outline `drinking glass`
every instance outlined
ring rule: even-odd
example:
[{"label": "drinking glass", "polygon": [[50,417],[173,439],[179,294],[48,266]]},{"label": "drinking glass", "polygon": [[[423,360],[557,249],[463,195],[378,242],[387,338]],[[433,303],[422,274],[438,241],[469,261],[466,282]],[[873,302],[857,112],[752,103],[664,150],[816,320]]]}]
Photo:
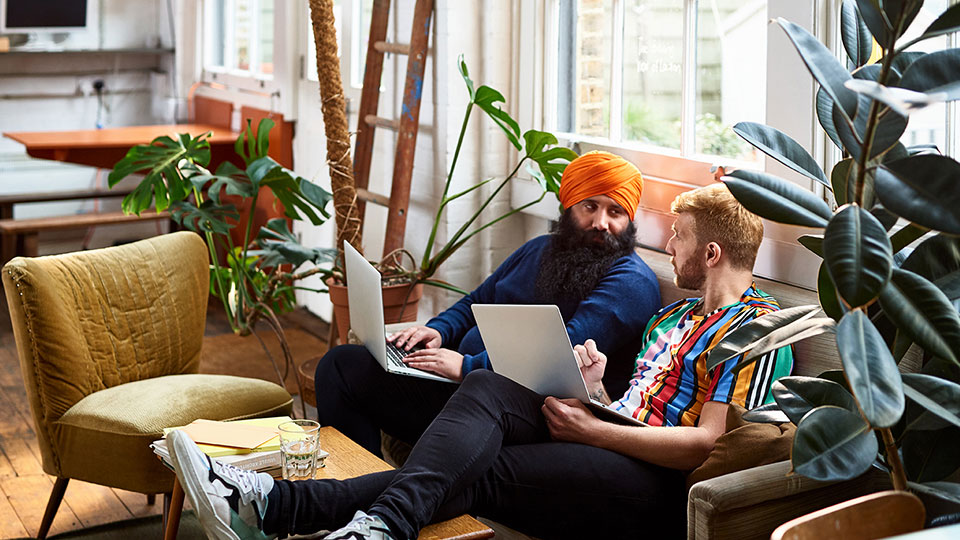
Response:
[{"label": "drinking glass", "polygon": [[311,479],[315,476],[319,446],[319,423],[313,420],[300,419],[281,423],[278,427],[281,444],[281,455],[282,477],[286,480],[298,480]]}]

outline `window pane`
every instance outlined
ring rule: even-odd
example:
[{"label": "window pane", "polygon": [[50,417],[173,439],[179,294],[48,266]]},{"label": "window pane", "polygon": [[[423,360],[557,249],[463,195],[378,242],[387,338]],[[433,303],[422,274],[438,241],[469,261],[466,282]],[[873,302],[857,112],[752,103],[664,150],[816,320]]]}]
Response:
[{"label": "window pane", "polygon": [[260,0],[259,41],[259,73],[264,74],[273,74],[274,27],[274,4],[273,0]]},{"label": "window pane", "polygon": [[741,121],[765,122],[766,70],[767,0],[701,0],[698,4],[697,37],[697,70],[695,139],[697,153],[760,162],[762,155],[737,136],[730,127]]},{"label": "window pane", "polygon": [[680,133],[683,43],[683,0],[627,0],[625,4],[623,62],[623,127],[625,139],[675,149],[680,149]]},{"label": "window pane", "polygon": [[254,6],[255,0],[234,0],[234,7],[235,7],[233,23],[234,33],[234,44],[235,58],[233,66],[229,66],[237,69],[246,71],[250,69],[251,54],[251,44],[253,36],[253,20],[255,16]]},{"label": "window pane", "polygon": [[225,8],[225,0],[213,0],[210,4],[208,13],[209,17],[207,28],[208,34],[207,49],[207,64],[213,66],[224,66],[225,20],[224,16]]},{"label": "window pane", "polygon": [[586,136],[609,137],[609,128],[612,43],[613,11],[613,0],[560,0],[560,9],[558,69],[558,131],[573,132]]},{"label": "window pane", "polygon": [[363,0],[359,7],[360,15],[358,19],[358,27],[354,29],[353,35],[355,35],[353,51],[351,75],[352,86],[358,88],[362,87],[366,60],[367,49],[373,4],[373,0]]},{"label": "window pane", "polygon": [[[918,145],[935,145],[940,152],[945,154],[949,151],[946,147],[947,109],[946,104],[937,104],[910,114],[908,126],[900,141],[907,147]],[[919,36],[948,6],[948,0],[927,0],[924,4],[910,28],[901,39],[901,43]],[[922,41],[908,49],[912,51],[932,52],[949,48],[948,36],[944,36]]]}]

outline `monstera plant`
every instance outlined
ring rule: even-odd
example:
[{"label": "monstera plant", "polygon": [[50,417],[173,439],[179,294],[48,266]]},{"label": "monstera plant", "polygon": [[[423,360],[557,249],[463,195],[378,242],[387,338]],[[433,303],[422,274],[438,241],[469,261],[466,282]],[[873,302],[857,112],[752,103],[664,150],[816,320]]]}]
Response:
[{"label": "monstera plant", "polygon": [[[233,332],[239,335],[255,334],[256,322],[263,320],[276,334],[284,355],[283,374],[265,347],[281,385],[292,366],[292,358],[277,314],[295,308],[294,291],[298,288],[297,281],[314,274],[330,275],[336,250],[302,246],[289,228],[287,220],[307,219],[318,226],[330,217],[326,209],[332,195],[319,186],[283,167],[267,155],[269,130],[275,125],[271,119],[262,119],[255,132],[249,122],[233,146],[243,169],[228,161],[219,164],[214,173],[209,170],[211,155],[207,133],[194,137],[189,134],[159,137],[150,144],[134,146],[114,168],[108,179],[111,188],[130,174],[140,173],[144,175],[137,187],[122,202],[123,211],[137,214],[155,207],[157,212],[169,209],[177,223],[204,236],[211,255],[211,293],[221,300]],[[241,241],[236,242],[231,232],[240,222],[240,210],[255,209],[262,188],[269,189],[283,207],[286,218],[274,218],[255,232],[252,215],[247,219]],[[308,262],[315,266],[298,272]]]},{"label": "monstera plant", "polygon": [[[798,426],[791,455],[795,472],[815,479],[836,480],[856,477],[873,465],[889,471],[895,488],[915,490],[960,503],[960,484],[944,481],[960,468],[960,323],[957,310],[960,286],[960,163],[929,145],[908,147],[901,143],[911,113],[931,105],[960,98],[960,48],[927,53],[912,50],[919,42],[960,30],[960,6],[949,7],[912,39],[904,38],[923,5],[923,0],[844,0],[841,10],[842,41],[847,58],[846,65],[806,30],[786,20],[777,19],[819,86],[816,103],[819,124],[843,155],[827,174],[798,143],[772,127],[751,123],[737,124],[734,130],[750,144],[830,192],[839,207],[789,181],[762,172],[737,170],[723,180],[744,207],[771,221],[819,229],[822,234],[802,236],[798,242],[823,259],[818,278],[819,306],[801,306],[764,317],[732,333],[709,356],[709,368],[748,352],[739,362],[747,362],[775,348],[826,332],[834,334],[843,369],[816,377],[788,377],[773,384],[774,403],[747,414],[758,420],[784,415]],[[901,373],[897,365],[911,346],[921,348],[922,366],[919,373]]]}]

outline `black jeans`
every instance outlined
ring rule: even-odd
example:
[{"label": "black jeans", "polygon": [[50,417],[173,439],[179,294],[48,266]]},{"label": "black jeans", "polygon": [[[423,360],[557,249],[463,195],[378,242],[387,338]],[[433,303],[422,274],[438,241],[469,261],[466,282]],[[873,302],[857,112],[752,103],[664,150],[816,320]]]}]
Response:
[{"label": "black jeans", "polygon": [[279,481],[271,493],[263,523],[265,533],[302,534],[343,526],[359,508],[382,517],[399,538],[415,538],[423,525],[467,513],[479,514],[541,538],[634,538],[644,536],[680,537],[685,533],[685,494],[683,474],[592,446],[551,441],[540,410],[543,397],[493,372],[482,370],[470,373],[418,441],[403,468],[342,481],[323,480],[294,482]]},{"label": "black jeans", "polygon": [[379,457],[381,457],[381,430],[413,446],[459,386],[455,384],[387,373],[362,345],[343,345],[331,349],[318,363],[315,374],[315,391],[319,424],[323,426],[331,426]]}]

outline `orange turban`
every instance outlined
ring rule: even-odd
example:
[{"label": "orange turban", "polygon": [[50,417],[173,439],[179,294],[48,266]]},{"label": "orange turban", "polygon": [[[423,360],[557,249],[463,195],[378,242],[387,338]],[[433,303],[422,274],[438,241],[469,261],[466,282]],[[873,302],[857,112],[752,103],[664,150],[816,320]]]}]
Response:
[{"label": "orange turban", "polygon": [[563,207],[567,209],[585,199],[599,195],[607,195],[625,210],[633,218],[636,212],[643,188],[643,178],[638,168],[623,158],[605,151],[591,151],[572,161],[563,171],[559,193],[559,198]]}]

